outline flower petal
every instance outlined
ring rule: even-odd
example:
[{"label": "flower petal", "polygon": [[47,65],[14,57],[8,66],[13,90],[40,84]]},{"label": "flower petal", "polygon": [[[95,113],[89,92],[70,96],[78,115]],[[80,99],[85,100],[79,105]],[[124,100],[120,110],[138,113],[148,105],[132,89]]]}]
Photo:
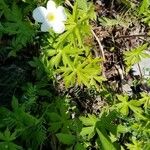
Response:
[{"label": "flower petal", "polygon": [[65,30],[65,26],[63,22],[59,21],[60,22],[57,22],[53,24],[53,28],[54,32],[59,34],[64,32]]},{"label": "flower petal", "polygon": [[50,0],[47,2],[47,10],[50,11],[55,11],[56,9],[56,5],[54,1]]},{"label": "flower petal", "polygon": [[132,66],[133,71],[133,75],[138,76],[136,75],[140,75],[140,72],[137,64],[134,64],[134,66]]},{"label": "flower petal", "polygon": [[58,9],[56,11],[58,12],[56,12],[58,17],[60,21],[66,21],[67,17],[65,13],[64,7],[60,6],[56,8]]},{"label": "flower petal", "polygon": [[46,22],[42,23],[41,27],[41,31],[46,32],[48,32],[52,26],[51,25],[49,22],[45,21]]},{"label": "flower petal", "polygon": [[40,22],[44,22],[45,19],[48,12],[47,12],[46,8],[45,8],[41,6],[39,7],[37,7],[37,8],[33,10],[33,14],[32,15],[35,21]]}]

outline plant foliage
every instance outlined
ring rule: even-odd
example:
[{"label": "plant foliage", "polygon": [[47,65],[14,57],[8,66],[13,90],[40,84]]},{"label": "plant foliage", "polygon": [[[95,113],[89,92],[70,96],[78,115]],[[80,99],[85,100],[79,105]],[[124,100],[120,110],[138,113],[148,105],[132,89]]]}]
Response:
[{"label": "plant foliage", "polygon": [[[137,39],[136,35],[127,34],[131,28],[136,30],[148,32],[150,23],[150,5],[149,0],[143,0],[139,2],[135,0],[119,0],[110,2],[108,1],[97,1],[97,3],[87,0],[78,0],[74,1],[68,0],[55,0],[57,5],[63,5],[67,16],[67,20],[65,24],[66,29],[64,33],[58,35],[52,31],[48,33],[39,33],[37,23],[33,24],[33,19],[31,15],[36,6],[44,6],[47,0],[14,0],[10,1],[4,0],[0,0],[0,15],[1,19],[0,28],[1,47],[0,52],[0,150],[44,150],[48,149],[55,150],[150,150],[150,96],[149,79],[142,81],[131,75],[128,72],[133,65],[137,64],[145,58],[150,58],[149,54],[146,52],[149,48],[148,39],[149,34],[137,36],[141,38],[138,46],[132,45]],[[131,94],[124,92],[124,82],[129,82],[125,85],[131,84]],[[104,51],[106,56],[106,61],[99,55],[95,55],[99,49]],[[118,87],[115,92],[113,85],[116,80]],[[105,37],[103,30],[107,30],[108,36]],[[118,43],[123,40],[123,49]],[[106,50],[111,48],[115,50],[110,52]],[[100,22],[100,35],[98,35],[99,24]],[[101,7],[96,12],[96,6]],[[92,39],[92,44],[86,40]],[[127,51],[124,47],[127,47],[131,49]],[[139,23],[141,28],[135,26]],[[123,13],[120,15],[120,7]],[[106,6],[108,2],[111,6]],[[126,34],[121,37],[120,34]],[[34,47],[34,50],[28,46]],[[131,10],[128,14],[127,10]],[[147,39],[143,39],[146,35]]]}]

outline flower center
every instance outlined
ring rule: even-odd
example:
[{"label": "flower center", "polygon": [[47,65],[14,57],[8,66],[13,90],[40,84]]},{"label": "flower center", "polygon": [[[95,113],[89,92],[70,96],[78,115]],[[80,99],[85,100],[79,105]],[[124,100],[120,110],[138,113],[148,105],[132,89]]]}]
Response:
[{"label": "flower center", "polygon": [[55,17],[54,13],[48,13],[47,17],[46,18],[50,21],[54,21],[56,17]]}]

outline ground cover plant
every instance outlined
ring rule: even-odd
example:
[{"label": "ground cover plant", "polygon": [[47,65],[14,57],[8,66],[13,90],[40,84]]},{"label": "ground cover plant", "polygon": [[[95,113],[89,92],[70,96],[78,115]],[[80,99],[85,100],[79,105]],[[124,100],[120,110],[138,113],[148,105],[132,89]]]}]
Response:
[{"label": "ground cover plant", "polygon": [[0,28],[0,119],[0,150],[71,150],[150,150],[150,44],[150,0],[144,0],[76,0],[0,0],[0,15],[1,19]]}]

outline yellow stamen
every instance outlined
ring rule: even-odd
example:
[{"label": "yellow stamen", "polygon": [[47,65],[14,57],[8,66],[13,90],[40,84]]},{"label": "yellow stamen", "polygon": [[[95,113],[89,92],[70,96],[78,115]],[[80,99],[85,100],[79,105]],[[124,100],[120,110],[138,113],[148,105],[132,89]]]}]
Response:
[{"label": "yellow stamen", "polygon": [[46,18],[50,21],[54,21],[55,19],[55,15],[52,13],[48,13],[47,17]]}]

